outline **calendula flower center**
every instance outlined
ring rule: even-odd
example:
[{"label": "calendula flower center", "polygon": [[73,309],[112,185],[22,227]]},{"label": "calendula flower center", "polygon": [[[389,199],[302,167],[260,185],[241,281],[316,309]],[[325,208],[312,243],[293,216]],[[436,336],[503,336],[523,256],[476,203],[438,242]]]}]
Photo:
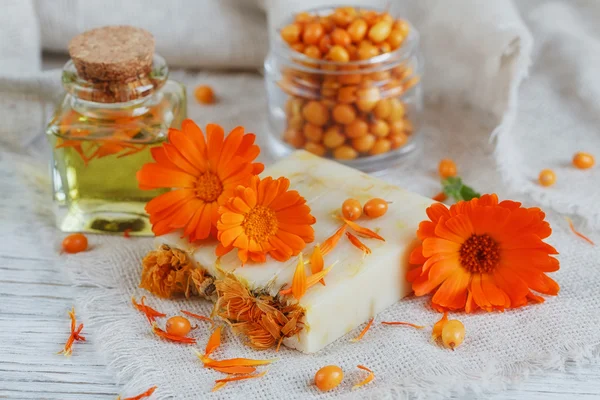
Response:
[{"label": "calendula flower center", "polygon": [[462,266],[470,272],[475,273],[479,273],[490,272],[494,270],[500,260],[499,245],[488,234],[476,235],[474,234],[467,239],[462,245],[460,249],[460,262]]},{"label": "calendula flower center", "polygon": [[249,211],[246,215],[242,225],[248,238],[260,243],[268,240],[269,238],[277,233],[278,225],[277,219],[274,211],[267,207],[261,205],[257,205]]},{"label": "calendula flower center", "polygon": [[208,171],[198,177],[196,183],[195,187],[196,197],[206,202],[212,202],[216,201],[223,191],[223,186],[221,181],[215,173]]}]

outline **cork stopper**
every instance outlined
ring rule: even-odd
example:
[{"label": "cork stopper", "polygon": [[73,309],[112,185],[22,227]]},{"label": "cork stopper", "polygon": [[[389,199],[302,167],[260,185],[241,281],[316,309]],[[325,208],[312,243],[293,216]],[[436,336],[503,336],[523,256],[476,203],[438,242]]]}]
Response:
[{"label": "cork stopper", "polygon": [[130,26],[106,26],[87,31],[74,37],[69,44],[69,52],[79,76],[84,79],[97,82],[127,82],[150,72],[152,67],[155,43],[152,34],[145,30]]}]

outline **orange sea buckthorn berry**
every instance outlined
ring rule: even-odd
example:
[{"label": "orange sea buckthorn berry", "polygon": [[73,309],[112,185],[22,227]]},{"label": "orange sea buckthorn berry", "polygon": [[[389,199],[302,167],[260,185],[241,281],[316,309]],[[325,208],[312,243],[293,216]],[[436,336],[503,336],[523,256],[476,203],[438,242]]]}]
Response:
[{"label": "orange sea buckthorn berry", "polygon": [[377,104],[373,110],[373,113],[377,119],[387,119],[391,113],[392,107],[389,99],[383,99],[379,101],[378,100]]},{"label": "orange sea buckthorn berry", "polygon": [[388,202],[380,198],[372,198],[365,203],[363,211],[366,216],[370,218],[377,218],[383,216],[387,212],[388,208]]},{"label": "orange sea buckthorn berry", "polygon": [[343,380],[344,374],[342,370],[339,366],[333,365],[329,365],[319,369],[315,375],[314,382],[318,389],[322,391],[328,391],[338,386],[341,382]]},{"label": "orange sea buckthorn berry", "polygon": [[325,147],[332,149],[341,146],[345,141],[345,136],[341,133],[341,129],[336,125],[335,125],[328,128],[324,133],[322,142]]},{"label": "orange sea buckthorn berry", "polygon": [[295,115],[288,119],[287,124],[288,122],[288,128],[299,130],[301,130],[305,121],[301,115]]},{"label": "orange sea buckthorn berry", "polygon": [[348,124],[352,122],[356,117],[356,112],[353,106],[349,104],[338,104],[332,108],[332,116],[334,121],[341,124]]},{"label": "orange sea buckthorn berry", "polygon": [[385,41],[388,37],[392,29],[392,25],[390,22],[382,20],[373,25],[369,30],[368,34],[368,38],[374,43],[379,43]]},{"label": "orange sea buckthorn berry", "polygon": [[358,47],[358,57],[360,60],[364,60],[369,59],[376,56],[380,54],[378,48],[372,45],[364,45]]},{"label": "orange sea buckthorn berry", "polygon": [[285,141],[295,148],[300,149],[298,148],[303,148],[304,145],[306,141],[302,133],[298,130],[293,129],[290,129],[286,130],[283,136],[284,140]]},{"label": "orange sea buckthorn berry", "polygon": [[86,250],[88,246],[88,241],[86,236],[80,233],[75,233],[77,234],[72,234],[65,237],[62,243],[62,248],[64,252],[72,254],[82,252]]},{"label": "orange sea buckthorn berry", "polygon": [[442,178],[446,178],[456,176],[457,172],[457,168],[455,163],[452,160],[448,159],[442,159],[439,164],[438,166],[438,170],[439,174]]},{"label": "orange sea buckthorn berry", "polygon": [[369,152],[370,155],[376,155],[385,153],[390,151],[391,149],[391,143],[388,139],[384,138],[379,138],[381,139],[377,139],[375,143]]},{"label": "orange sea buckthorn berry", "polygon": [[391,52],[392,48],[390,44],[386,42],[384,42],[379,45],[379,49],[381,53],[387,53]]},{"label": "orange sea buckthorn berry", "polygon": [[379,19],[379,15],[376,11],[372,10],[362,10],[361,15],[361,16],[367,23],[370,26],[374,25]]},{"label": "orange sea buckthorn berry", "polygon": [[337,8],[331,16],[331,18],[337,26],[342,27],[347,27],[354,19],[356,14],[355,10],[354,12],[350,11],[350,8]]},{"label": "orange sea buckthorn berry", "polygon": [[409,24],[406,21],[399,19],[394,22],[393,26],[393,30],[396,30],[400,32],[405,39],[408,35],[410,30]]},{"label": "orange sea buckthorn berry", "polygon": [[327,150],[324,146],[318,143],[312,142],[306,142],[304,149],[318,156],[324,156]]},{"label": "orange sea buckthorn berry", "polygon": [[556,181],[556,174],[550,169],[545,169],[540,172],[540,173],[538,178],[539,182],[542,186],[549,186],[553,185]]},{"label": "orange sea buckthorn berry", "polygon": [[305,45],[310,45],[310,44],[314,45],[318,44],[321,38],[325,34],[324,29],[322,25],[318,22],[310,22],[312,23],[307,23],[302,34],[302,38]]},{"label": "orange sea buckthorn berry", "polygon": [[390,122],[390,133],[393,134],[405,133],[406,131],[406,120],[402,119],[392,122]]},{"label": "orange sea buckthorn berry", "polygon": [[337,62],[348,62],[349,60],[349,55],[346,49],[341,46],[337,45],[333,45],[330,49],[327,55],[327,59]]},{"label": "orange sea buckthorn berry", "polygon": [[323,26],[326,33],[328,33],[332,32],[335,28],[335,24],[333,20],[332,20],[328,17],[321,17],[320,16],[319,21],[322,25]]},{"label": "orange sea buckthorn berry", "polygon": [[320,59],[321,57],[321,53],[318,47],[314,45],[310,45],[304,48],[304,54],[308,57],[316,59]]},{"label": "orange sea buckthorn berry", "polygon": [[356,85],[360,83],[362,78],[360,74],[356,73],[350,73],[346,74],[340,75],[336,78],[338,78],[338,82],[339,82],[344,85]]},{"label": "orange sea buckthorn berry", "polygon": [[348,26],[347,31],[353,43],[358,43],[365,38],[368,28],[368,26],[365,20],[360,18],[355,20]]},{"label": "orange sea buckthorn berry", "polygon": [[291,45],[292,44],[299,42],[302,30],[301,26],[297,24],[290,24],[281,29],[280,34],[284,41]]},{"label": "orange sea buckthorn berry", "polygon": [[357,91],[358,90],[357,86],[351,85],[353,86],[345,86],[339,89],[338,91],[337,98],[340,103],[352,103],[356,101]]},{"label": "orange sea buckthorn berry", "polygon": [[351,221],[358,219],[362,214],[362,207],[359,201],[353,198],[349,198],[344,201],[342,205],[342,213],[345,218]]},{"label": "orange sea buckthorn berry", "polygon": [[388,136],[388,135],[390,131],[390,126],[384,121],[380,119],[377,119],[370,124],[369,131],[374,135],[379,138]]},{"label": "orange sea buckthorn berry", "polygon": [[329,35],[325,35],[320,39],[319,44],[319,50],[320,50],[322,54],[327,54],[331,48],[333,44],[332,43],[331,37]]},{"label": "orange sea buckthorn berry", "polygon": [[335,28],[331,34],[331,37],[334,44],[340,46],[345,47],[351,44],[351,38],[347,31],[343,29],[339,28]]},{"label": "orange sea buckthorn berry", "polygon": [[303,128],[303,132],[305,137],[308,141],[315,142],[320,142],[322,138],[323,134],[323,128],[320,126],[315,125],[311,123],[306,123]]},{"label": "orange sea buckthorn berry", "polygon": [[350,146],[348,145],[344,145],[337,147],[333,152],[334,158],[341,160],[349,160],[354,159],[358,157],[358,152]]},{"label": "orange sea buckthorn berry", "polygon": [[353,138],[351,142],[354,149],[362,153],[366,153],[370,151],[374,145],[376,141],[376,136],[369,134],[362,136],[354,139]]},{"label": "orange sea buckthorn berry", "polygon": [[594,156],[592,154],[584,152],[579,152],[574,155],[573,160],[573,165],[578,168],[581,169],[588,169],[594,166],[595,162]]},{"label": "orange sea buckthorn berry", "polygon": [[358,109],[364,112],[369,112],[373,110],[377,104],[380,99],[380,94],[379,90],[376,86],[372,86],[367,88],[357,90],[357,94],[358,100],[356,101],[356,105]]},{"label": "orange sea buckthorn berry", "polygon": [[312,15],[307,12],[301,12],[295,15],[295,22],[300,24],[304,24],[312,21],[315,19]]},{"label": "orange sea buckthorn berry", "polygon": [[392,49],[396,49],[401,46],[405,38],[400,30],[396,29],[392,29],[387,39],[387,43],[391,46]]},{"label": "orange sea buckthorn berry", "polygon": [[191,330],[191,326],[190,322],[187,318],[180,316],[175,316],[168,319],[166,323],[166,330],[169,334],[182,337],[187,335]]},{"label": "orange sea buckthorn berry", "polygon": [[299,42],[290,46],[292,49],[296,51],[301,53],[303,52],[305,47],[303,43]]},{"label": "orange sea buckthorn berry", "polygon": [[403,146],[407,143],[408,139],[408,135],[404,132],[399,132],[397,133],[392,133],[387,137],[390,141],[391,145],[391,149],[395,149],[399,148]]},{"label": "orange sea buckthorn berry", "polygon": [[196,87],[194,91],[194,95],[197,101],[202,104],[210,104],[214,102],[214,95],[213,91],[211,87],[206,85],[200,85]]},{"label": "orange sea buckthorn berry", "polygon": [[392,98],[391,100],[390,98],[390,105],[391,109],[389,114],[388,119],[390,122],[394,122],[400,120],[402,120],[405,114],[405,108],[403,104],[400,100],[396,98]]},{"label": "orange sea buckthorn berry", "polygon": [[345,131],[346,135],[350,138],[356,138],[361,137],[367,134],[369,130],[369,126],[368,126],[367,122],[360,118],[356,118],[350,123],[345,126]]},{"label": "orange sea buckthorn berry", "polygon": [[449,348],[453,350],[457,347],[464,341],[465,333],[465,327],[460,321],[456,320],[448,320],[444,325],[442,329],[442,334],[441,336],[443,345],[447,348]]},{"label": "orange sea buckthorn berry", "polygon": [[322,126],[326,124],[329,119],[329,110],[325,105],[318,101],[312,101],[308,102],[303,108],[302,111],[302,115],[305,120],[318,126]]}]

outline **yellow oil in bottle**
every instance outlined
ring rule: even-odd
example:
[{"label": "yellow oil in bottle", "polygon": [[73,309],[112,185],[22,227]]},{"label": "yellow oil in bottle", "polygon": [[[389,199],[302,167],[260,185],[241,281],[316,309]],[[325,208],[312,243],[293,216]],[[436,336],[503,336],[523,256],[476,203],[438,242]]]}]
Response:
[{"label": "yellow oil in bottle", "polygon": [[57,212],[57,222],[60,229],[66,232],[81,232],[112,233],[127,232],[133,235],[152,235],[151,226],[144,208],[147,202],[170,189],[141,190],[138,185],[136,174],[144,164],[153,162],[151,149],[164,141],[169,127],[179,127],[185,116],[184,102],[174,102],[172,97],[165,96],[161,102],[140,116],[94,115],[77,111],[69,107],[59,108],[49,126],[47,131],[53,154],[53,181],[55,202],[59,205]]}]

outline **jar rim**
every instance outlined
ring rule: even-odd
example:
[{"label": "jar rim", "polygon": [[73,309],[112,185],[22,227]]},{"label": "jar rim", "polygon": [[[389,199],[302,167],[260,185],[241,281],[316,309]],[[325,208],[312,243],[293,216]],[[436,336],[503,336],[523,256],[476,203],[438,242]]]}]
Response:
[{"label": "jar rim", "polygon": [[100,103],[122,103],[144,98],[150,95],[155,91],[161,88],[166,82],[169,76],[169,69],[165,59],[161,56],[155,53],[153,57],[152,67],[150,72],[146,74],[142,74],[126,81],[94,81],[83,78],[78,73],[72,59],[66,62],[63,67],[62,78],[62,83],[66,92],[75,97],[88,101]]},{"label": "jar rim", "polygon": [[[300,52],[294,50],[283,40],[280,33],[283,27],[293,23],[293,19],[289,18],[276,29],[275,42],[272,53],[282,60],[293,62],[294,68],[304,72],[335,75],[340,74],[347,74],[349,71],[337,70],[337,67],[373,67],[360,69],[360,73],[368,73],[375,72],[381,69],[382,64],[386,66],[382,69],[387,69],[391,66],[399,64],[411,57],[414,51],[418,48],[420,40],[420,34],[408,20],[403,19],[409,26],[409,33],[403,42],[401,46],[394,50],[368,59],[343,62],[311,58]],[[341,6],[328,6],[324,7],[317,7],[305,10],[304,12],[318,15],[328,11],[332,11]],[[376,8],[356,7],[362,10],[377,11],[382,12],[386,10]],[[327,67],[336,67],[336,70],[328,70]]]}]

